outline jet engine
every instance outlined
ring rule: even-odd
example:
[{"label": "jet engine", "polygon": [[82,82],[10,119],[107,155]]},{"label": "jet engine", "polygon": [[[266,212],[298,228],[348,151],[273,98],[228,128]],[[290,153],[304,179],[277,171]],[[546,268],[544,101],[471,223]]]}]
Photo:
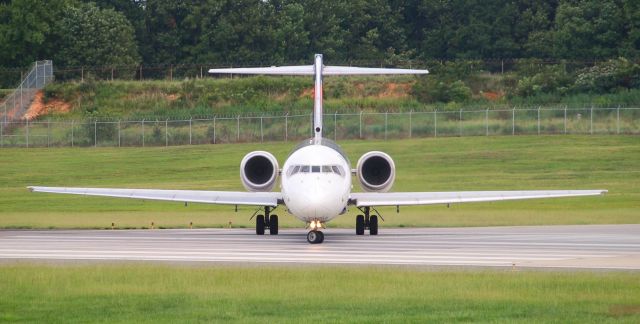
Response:
[{"label": "jet engine", "polygon": [[263,192],[272,190],[276,182],[279,170],[279,166],[277,160],[271,153],[264,151],[255,151],[247,154],[242,160],[240,166],[240,175],[243,185],[246,190],[254,192]]},{"label": "jet engine", "polygon": [[391,157],[386,153],[378,151],[372,151],[364,154],[357,162],[357,175],[363,189],[370,192],[387,192],[393,185],[395,178],[395,165]]}]

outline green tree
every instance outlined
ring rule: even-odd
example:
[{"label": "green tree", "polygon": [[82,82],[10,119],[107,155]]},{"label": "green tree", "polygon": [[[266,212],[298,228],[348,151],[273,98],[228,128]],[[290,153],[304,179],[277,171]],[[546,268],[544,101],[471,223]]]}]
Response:
[{"label": "green tree", "polygon": [[54,57],[57,63],[63,66],[101,66],[138,64],[140,59],[137,50],[133,28],[126,18],[120,13],[110,9],[101,9],[90,3],[67,7],[65,15],[61,18],[57,29],[60,38],[59,49]]},{"label": "green tree", "polygon": [[615,0],[563,0],[557,10],[555,22],[556,27],[555,36],[555,53],[557,57],[575,59],[609,58],[617,56],[624,37],[624,26],[623,13],[620,6],[620,2]]}]

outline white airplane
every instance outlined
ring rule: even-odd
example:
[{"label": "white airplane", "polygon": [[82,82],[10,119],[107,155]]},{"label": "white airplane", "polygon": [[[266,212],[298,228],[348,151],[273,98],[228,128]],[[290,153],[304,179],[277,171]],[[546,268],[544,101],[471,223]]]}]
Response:
[{"label": "white airplane", "polygon": [[[561,197],[601,195],[608,190],[554,190],[532,191],[473,191],[451,192],[407,192],[393,193],[389,192],[395,180],[395,164],[391,157],[384,152],[372,151],[361,156],[353,171],[347,156],[336,143],[323,137],[323,101],[322,89],[323,76],[334,75],[424,74],[428,74],[428,70],[348,67],[340,66],[324,66],[322,54],[315,54],[314,65],[252,68],[211,69],[208,73],[237,74],[293,75],[310,75],[314,77],[313,137],[300,143],[288,157],[281,170],[276,158],[268,152],[256,151],[248,153],[240,162],[240,178],[247,192],[172,190],[97,188],[27,187],[34,192],[40,192],[186,202],[234,205],[248,205],[264,207],[264,213],[256,216],[256,234],[263,236],[267,227],[271,235],[278,235],[278,216],[271,213],[279,205],[284,205],[290,214],[306,223],[308,230],[307,239],[308,243],[322,243],[324,239],[322,230],[327,222],[346,212],[348,206],[354,206],[362,212],[356,218],[356,235],[363,235],[368,228],[370,235],[378,235],[378,215],[371,215],[376,206],[425,205]],[[356,175],[365,192],[352,192],[352,172]],[[282,189],[278,192],[272,191],[280,174]]]}]

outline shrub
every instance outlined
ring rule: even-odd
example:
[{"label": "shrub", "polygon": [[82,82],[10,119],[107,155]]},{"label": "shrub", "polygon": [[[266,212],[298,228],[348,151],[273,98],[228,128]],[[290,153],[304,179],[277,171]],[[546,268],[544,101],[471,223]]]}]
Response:
[{"label": "shrub", "polygon": [[423,103],[431,103],[440,102],[444,103],[453,102],[464,102],[470,99],[472,94],[471,90],[464,82],[459,80],[452,82],[448,82],[429,77],[421,79],[415,83],[412,89],[412,93],[417,99],[419,101]]},{"label": "shrub", "polygon": [[626,88],[628,89],[640,87],[640,65],[631,62],[624,58],[618,58],[609,60],[603,63],[579,71],[573,87],[576,92],[592,92],[601,93],[609,91],[616,88]]},{"label": "shrub", "polygon": [[542,68],[540,72],[530,76],[523,76],[518,82],[515,90],[515,94],[523,97],[527,97],[545,93],[551,93],[566,94],[568,91],[572,81],[571,75],[566,72],[564,65],[554,65]]}]

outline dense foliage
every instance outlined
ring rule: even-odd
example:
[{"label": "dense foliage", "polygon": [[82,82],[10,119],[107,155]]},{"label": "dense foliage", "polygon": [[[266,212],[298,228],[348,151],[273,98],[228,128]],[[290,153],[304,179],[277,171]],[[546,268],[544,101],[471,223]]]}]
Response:
[{"label": "dense foliage", "polygon": [[10,67],[25,66],[37,59],[53,59],[60,65],[95,65],[100,66],[143,63],[147,65],[189,63],[273,64],[306,60],[315,52],[324,53],[331,61],[420,59],[550,58],[580,60],[607,59],[622,56],[634,59],[640,54],[640,2],[633,0],[493,0],[489,1],[455,0],[448,1],[434,0],[357,0],[340,2],[315,0],[222,0],[200,1],[120,0],[14,0],[0,2],[0,66]]}]

